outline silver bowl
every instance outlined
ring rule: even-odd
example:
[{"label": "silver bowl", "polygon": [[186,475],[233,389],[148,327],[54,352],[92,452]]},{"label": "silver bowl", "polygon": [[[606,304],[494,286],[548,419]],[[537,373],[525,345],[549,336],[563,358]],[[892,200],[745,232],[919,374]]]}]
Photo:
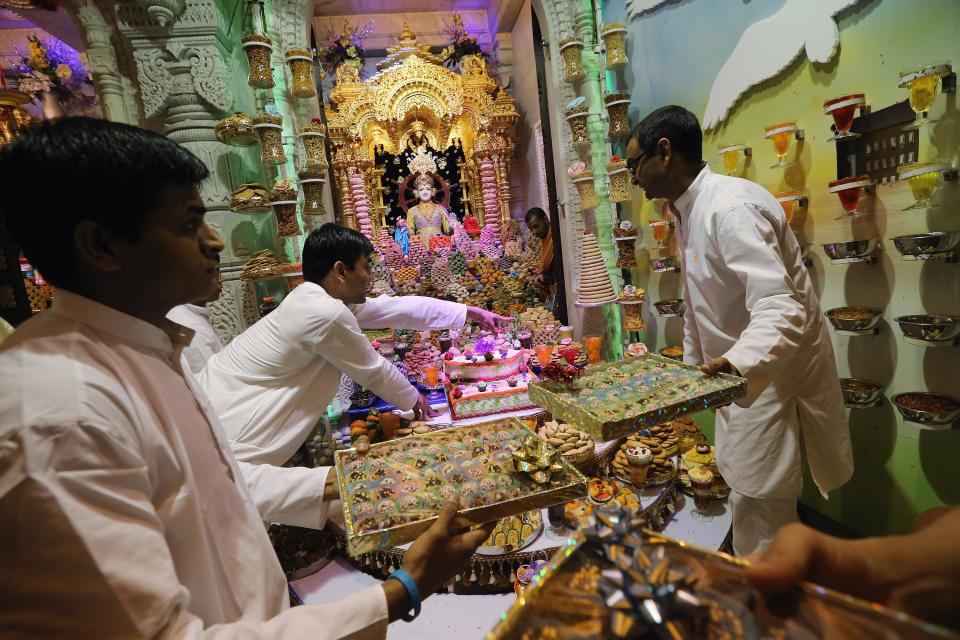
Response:
[{"label": "silver bowl", "polygon": [[884,387],[878,383],[869,380],[854,378],[841,378],[840,383],[845,404],[852,405],[870,405],[877,401]]},{"label": "silver bowl", "polygon": [[822,245],[824,251],[829,258],[833,260],[856,258],[864,258],[875,252],[879,239],[869,239],[867,240],[859,240],[847,242],[830,243]]},{"label": "silver bowl", "polygon": [[[947,425],[956,421],[960,414],[960,401],[953,397],[940,394],[924,392],[908,392],[897,394],[891,399],[905,420],[930,425]],[[929,407],[917,406],[917,402],[929,404]]]},{"label": "silver bowl", "polygon": [[960,316],[952,315],[944,315],[929,314],[925,315],[911,315],[896,317],[895,321],[900,325],[901,330],[905,337],[929,342],[942,341],[951,341],[960,336]]},{"label": "silver bowl", "polygon": [[901,255],[914,256],[925,254],[950,252],[960,244],[960,232],[931,232],[893,237],[892,242]]},{"label": "silver bowl", "polygon": [[685,303],[683,299],[668,299],[655,302],[654,305],[660,315],[683,315],[685,312]]},{"label": "silver bowl", "polygon": [[678,267],[677,262],[677,258],[673,256],[669,256],[667,257],[653,258],[648,261],[653,270],[671,269],[675,269]]},{"label": "silver bowl", "polygon": [[846,331],[868,331],[874,329],[877,325],[882,316],[883,311],[877,308],[869,307],[851,306],[853,307],[842,307],[829,310],[824,313],[835,329]]}]

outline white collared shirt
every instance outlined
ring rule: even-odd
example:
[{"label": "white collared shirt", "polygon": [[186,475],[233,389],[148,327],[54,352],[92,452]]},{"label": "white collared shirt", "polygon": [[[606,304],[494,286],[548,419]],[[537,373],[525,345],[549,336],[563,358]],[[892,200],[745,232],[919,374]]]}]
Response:
[{"label": "white collared shirt", "polygon": [[[192,333],[172,324],[170,334],[150,324],[60,288],[52,308],[25,322],[0,348],[0,576],[0,630],[13,636],[64,638],[161,637],[273,638],[280,637],[340,638],[357,632],[360,637],[383,638],[387,622],[387,604],[382,588],[373,586],[332,605],[288,608],[287,585],[261,521],[315,501],[316,486],[288,502],[275,494],[262,502],[250,494],[209,405],[181,369],[180,350]],[[285,469],[262,468],[275,485]]]},{"label": "white collared shirt", "polygon": [[802,264],[801,250],[782,209],[770,193],[752,181],[715,174],[705,165],[689,188],[672,204],[677,219],[676,234],[682,260],[686,303],[684,361],[695,365],[723,356],[747,378],[747,396],[735,406],[718,410],[717,455],[721,473],[733,489],[751,497],[788,498],[800,495],[802,448],[816,483],[824,494],[847,481],[853,469],[850,440],[832,345],[807,268]]},{"label": "white collared shirt", "polygon": [[198,378],[218,414],[238,459],[252,463],[283,465],[305,441],[339,389],[341,372],[401,410],[413,409],[419,394],[395,366],[374,350],[360,329],[398,328],[420,330],[461,328],[466,320],[466,305],[417,296],[378,297],[351,308],[331,296],[319,285],[307,281],[299,285],[270,313],[231,341],[224,350],[210,359]]},{"label": "white collared shirt", "polygon": [[191,372],[194,376],[198,375],[209,358],[223,349],[223,343],[211,323],[211,312],[209,308],[192,304],[185,304],[172,308],[166,317],[170,320],[193,330],[194,336],[190,343],[182,351]]}]

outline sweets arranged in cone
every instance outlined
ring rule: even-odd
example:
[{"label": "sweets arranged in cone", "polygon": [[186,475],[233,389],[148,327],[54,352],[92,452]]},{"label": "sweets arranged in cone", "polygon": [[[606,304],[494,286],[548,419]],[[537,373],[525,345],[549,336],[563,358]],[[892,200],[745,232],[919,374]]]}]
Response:
[{"label": "sweets arranged in cone", "polygon": [[637,449],[646,448],[653,454],[646,480],[646,486],[658,486],[670,482],[676,475],[676,467],[671,458],[678,453],[679,438],[673,431],[672,424],[652,426],[647,430],[634,435],[628,436],[617,452],[611,464],[616,475],[623,480],[631,481],[630,463],[627,457],[627,449],[633,448]]},{"label": "sweets arranged in cone", "polygon": [[583,305],[597,305],[616,301],[617,297],[612,285],[609,274],[605,265],[594,235],[588,232],[584,234],[581,251],[580,279],[578,288],[577,303]]}]

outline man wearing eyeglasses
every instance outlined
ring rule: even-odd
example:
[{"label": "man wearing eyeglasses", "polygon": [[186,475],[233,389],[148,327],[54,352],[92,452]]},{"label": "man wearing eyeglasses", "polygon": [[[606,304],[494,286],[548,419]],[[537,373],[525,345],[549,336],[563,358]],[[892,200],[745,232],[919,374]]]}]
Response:
[{"label": "man wearing eyeglasses", "polygon": [[670,203],[684,275],[685,317],[684,360],[710,374],[729,373],[747,378],[747,394],[734,405],[717,410],[716,446],[718,467],[732,489],[730,500],[733,513],[734,550],[739,556],[759,551],[770,543],[779,528],[796,520],[796,501],[801,492],[802,459],[809,465],[814,482],[823,495],[847,482],[853,469],[850,439],[833,351],[809,273],[802,263],[800,247],[779,204],[769,192],[751,181],[714,174],[702,159],[702,133],[695,115],[680,106],[667,106],[654,111],[635,127],[626,151],[633,183],[643,189],[647,198],[664,198]]}]

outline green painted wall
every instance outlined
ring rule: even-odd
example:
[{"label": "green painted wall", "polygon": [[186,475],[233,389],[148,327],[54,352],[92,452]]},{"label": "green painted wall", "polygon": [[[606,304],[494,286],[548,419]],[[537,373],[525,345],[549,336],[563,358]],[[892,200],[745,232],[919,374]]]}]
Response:
[{"label": "green painted wall", "polygon": [[[960,396],[960,349],[925,349],[905,343],[893,318],[908,313],[960,313],[960,265],[903,263],[887,239],[879,265],[831,265],[818,245],[828,242],[960,228],[960,199],[956,182],[940,193],[945,206],[938,211],[902,212],[912,199],[904,185],[882,186],[867,203],[872,215],[854,224],[832,220],[841,212],[836,196],[827,192],[827,183],[836,178],[836,155],[822,101],[844,94],[863,91],[875,110],[906,99],[906,91],[897,87],[900,69],[947,59],[960,64],[960,3],[953,0],[865,0],[838,18],[842,48],[830,64],[814,66],[802,55],[779,76],[748,92],[721,130],[705,137],[705,155],[715,171],[722,171],[715,149],[720,142],[741,140],[752,146],[755,152],[743,175],[773,191],[798,190],[809,194],[810,209],[794,223],[800,243],[812,243],[813,273],[824,309],[851,304],[867,304],[886,308],[880,335],[873,337],[833,337],[840,375],[871,378],[887,385],[887,397],[903,391],[927,389]],[[808,481],[804,502],[856,531],[867,535],[905,531],[918,513],[935,506],[960,503],[960,481],[953,470],[960,457],[960,429],[941,432],[921,431],[903,422],[894,407],[887,401],[880,408],[852,413],[850,423],[857,468],[853,481],[824,501]],[[631,67],[613,78],[632,91],[631,117],[634,121],[660,105],[676,103],[702,116],[714,78],[748,26],[779,11],[785,0],[754,0],[748,3],[697,0],[667,4],[628,23]],[[930,117],[942,119],[920,139],[920,159],[960,160],[960,117],[955,93],[938,97]],[[768,168],[775,160],[771,144],[762,138],[765,125],[795,119],[806,132],[806,140],[796,148],[799,163],[785,171]],[[652,301],[680,294],[680,279],[672,274],[662,277],[641,270],[637,275]],[[677,319],[663,321],[650,313],[649,345],[680,344],[683,324]],[[625,213],[640,223],[655,215],[638,191]],[[606,20],[627,22],[623,0],[608,2]],[[655,245],[647,230],[644,245],[649,249]]]}]

